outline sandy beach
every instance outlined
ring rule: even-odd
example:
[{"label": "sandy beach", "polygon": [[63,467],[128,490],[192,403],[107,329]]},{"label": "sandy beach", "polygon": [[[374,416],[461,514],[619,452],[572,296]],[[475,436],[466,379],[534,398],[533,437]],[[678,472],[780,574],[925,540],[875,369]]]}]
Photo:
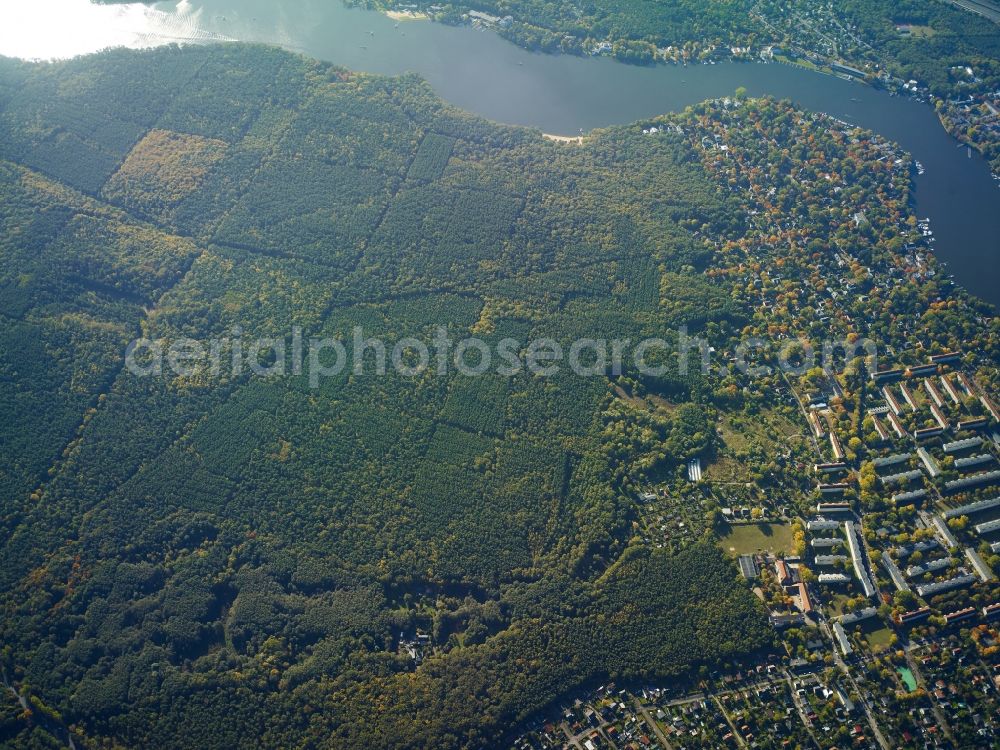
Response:
[{"label": "sandy beach", "polygon": [[419,12],[406,10],[402,11],[393,10],[389,10],[384,12],[386,16],[394,20],[400,21],[403,20],[426,20],[430,17],[427,14]]},{"label": "sandy beach", "polygon": [[543,133],[543,137],[553,141],[565,143],[575,143],[579,145],[583,145],[583,136],[567,136]]}]

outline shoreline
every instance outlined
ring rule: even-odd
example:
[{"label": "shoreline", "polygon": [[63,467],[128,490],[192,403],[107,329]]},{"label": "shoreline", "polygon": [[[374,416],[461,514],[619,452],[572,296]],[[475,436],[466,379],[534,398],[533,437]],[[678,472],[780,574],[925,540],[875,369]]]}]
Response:
[{"label": "shoreline", "polygon": [[396,21],[400,21],[409,20],[413,21],[420,20],[429,20],[430,16],[428,14],[416,11],[406,10],[384,10],[383,13],[389,18]]}]

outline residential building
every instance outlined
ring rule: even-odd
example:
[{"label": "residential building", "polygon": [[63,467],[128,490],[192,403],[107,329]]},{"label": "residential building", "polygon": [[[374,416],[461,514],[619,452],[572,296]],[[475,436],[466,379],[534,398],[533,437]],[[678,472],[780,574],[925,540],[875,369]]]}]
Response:
[{"label": "residential building", "polygon": [[840,622],[834,622],[833,627],[834,637],[844,656],[850,656],[853,652],[853,648],[847,635],[843,627]]},{"label": "residential building", "polygon": [[994,461],[992,454],[987,453],[956,459],[954,463],[955,468],[961,471],[966,471],[983,465]]},{"label": "residential building", "polygon": [[963,609],[945,614],[944,617],[946,625],[951,625],[970,619],[976,615],[976,609],[970,606]]},{"label": "residential building", "polygon": [[933,355],[929,358],[931,363],[938,364],[952,363],[958,361],[962,356],[961,352],[955,351],[940,353],[942,354]]},{"label": "residential building", "polygon": [[931,478],[937,478],[941,472],[937,463],[925,448],[922,446],[917,448],[917,454]]},{"label": "residential building", "polygon": [[876,383],[890,382],[901,379],[904,374],[903,368],[893,368],[895,369],[884,370],[872,373],[872,380]]},{"label": "residential building", "polygon": [[995,580],[996,576],[993,570],[986,563],[978,553],[978,552],[970,547],[965,549],[965,554],[973,568],[983,582],[987,582]]},{"label": "residential building", "polygon": [[964,574],[943,581],[920,585],[915,588],[919,597],[925,597],[966,586],[970,585],[975,582],[975,576],[970,574]]},{"label": "residential building", "polygon": [[851,579],[846,575],[838,573],[824,573],[819,575],[817,579],[821,584],[832,585],[848,584]]},{"label": "residential building", "polygon": [[1000,507],[1000,496],[967,504],[946,510],[943,514],[944,519],[950,519],[966,515],[966,516]]},{"label": "residential building", "polygon": [[1000,410],[992,400],[992,399],[985,395],[980,395],[980,401],[989,413],[995,422],[1000,422]]},{"label": "residential building", "polygon": [[956,431],[975,430],[982,429],[988,426],[989,420],[985,417],[980,417],[972,419],[958,422],[956,426]]},{"label": "residential building", "polygon": [[931,613],[931,609],[928,607],[922,607],[922,608],[904,613],[896,617],[897,623],[901,625],[911,624],[920,620],[927,618]]},{"label": "residential building", "polygon": [[975,525],[975,530],[978,535],[985,535],[1000,530],[1000,519],[999,519]]},{"label": "residential building", "polygon": [[845,502],[819,502],[816,507],[817,514],[850,513],[851,511],[851,507],[849,503]]},{"label": "residential building", "polygon": [[829,439],[835,460],[839,462],[846,458],[840,441],[837,435],[832,430],[829,434]]},{"label": "residential building", "polygon": [[945,557],[930,561],[921,565],[911,565],[906,570],[907,577],[912,578],[924,575],[928,573],[944,569],[949,567],[951,563],[951,557]]},{"label": "residential building", "polygon": [[818,487],[819,492],[824,495],[841,494],[851,487],[848,483],[835,483],[819,484]]},{"label": "residential building", "polygon": [[878,610],[874,607],[869,607],[842,615],[839,619],[839,622],[844,625],[850,625],[870,618],[876,616]]},{"label": "residential building", "polygon": [[889,440],[889,435],[878,416],[874,415],[871,415],[873,425],[879,437],[880,441],[884,442]]},{"label": "residential building", "polygon": [[934,384],[929,378],[922,381],[925,390],[933,401],[939,408],[944,406],[944,399]]},{"label": "residential building", "polygon": [[907,369],[906,374],[910,377],[926,377],[937,373],[937,364],[932,362],[933,363],[912,366]]},{"label": "residential building", "polygon": [[894,494],[891,498],[892,502],[897,506],[910,504],[923,499],[927,496],[928,491],[922,488],[912,491]]},{"label": "residential building", "polygon": [[869,576],[865,562],[865,550],[855,526],[852,522],[845,522],[844,528],[853,563],[855,574],[860,583],[865,595],[870,598],[876,595],[877,591]]},{"label": "residential building", "polygon": [[888,552],[883,551],[881,557],[883,566],[886,570],[893,583],[899,591],[909,591],[910,589],[897,565],[892,559]]},{"label": "residential building", "polygon": [[895,484],[907,484],[917,479],[921,478],[922,474],[920,470],[911,470],[879,478],[884,487]]},{"label": "residential building", "polygon": [[946,548],[952,548],[960,546],[958,541],[944,520],[939,516],[933,516],[931,522]]},{"label": "residential building", "polygon": [[800,581],[797,585],[798,589],[799,602],[801,611],[805,614],[809,614],[814,610],[805,583]]},{"label": "residential building", "polygon": [[770,612],[769,619],[771,625],[776,628],[781,628],[793,625],[800,625],[804,623],[804,617],[802,613],[786,613]]},{"label": "residential building", "polygon": [[947,454],[949,454],[972,448],[977,447],[983,443],[983,437],[975,436],[970,438],[946,443],[943,446],[943,451]]},{"label": "residential building", "polygon": [[842,539],[838,537],[815,537],[810,542],[810,546],[816,549],[826,549],[838,546],[844,543]]},{"label": "residential building", "polygon": [[891,413],[898,417],[902,412],[902,408],[888,387],[886,386],[882,388],[882,394]]},{"label": "residential building", "polygon": [[899,453],[877,458],[872,461],[873,466],[876,468],[882,468],[894,465],[908,461],[912,457],[912,453]]},{"label": "residential building", "polygon": [[840,525],[840,522],[834,520],[822,519],[812,519],[807,522],[807,530],[812,531],[826,531],[839,529]]},{"label": "residential building", "polygon": [[1000,478],[1000,471],[994,470],[987,472],[980,473],[950,481],[945,483],[945,492],[954,492],[985,484],[995,484]]},{"label": "residential building", "polygon": [[896,548],[896,553],[898,557],[903,558],[909,557],[913,552],[918,551],[924,553],[939,547],[939,542],[933,539],[929,539],[924,541],[918,542],[912,545],[902,545]]},{"label": "residential building", "polygon": [[960,405],[961,401],[956,391],[950,381],[946,376],[942,375],[940,381],[944,389],[955,405]]},{"label": "residential building", "polygon": [[775,571],[777,579],[782,586],[789,584],[792,580],[791,572],[785,561],[778,559],[780,560],[775,561]]},{"label": "residential building", "polygon": [[845,555],[835,554],[824,554],[814,556],[814,564],[818,566],[828,566],[838,564],[843,562],[847,562],[849,558]]},{"label": "residential building", "polygon": [[886,414],[886,417],[892,427],[898,438],[902,439],[902,438],[906,437],[906,432],[896,414],[891,411]]}]

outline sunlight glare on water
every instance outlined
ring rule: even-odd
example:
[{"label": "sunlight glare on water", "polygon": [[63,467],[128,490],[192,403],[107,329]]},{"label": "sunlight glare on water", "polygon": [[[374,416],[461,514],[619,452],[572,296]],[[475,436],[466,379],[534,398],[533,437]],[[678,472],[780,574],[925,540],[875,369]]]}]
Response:
[{"label": "sunlight glare on water", "polygon": [[9,56],[40,60],[64,59],[113,47],[143,48],[172,43],[218,41],[225,40],[223,36],[203,30],[199,24],[201,10],[192,10],[188,0],[181,0],[173,12],[165,12],[140,3],[114,4],[98,4],[85,0],[4,0],[0,5],[0,54]]}]

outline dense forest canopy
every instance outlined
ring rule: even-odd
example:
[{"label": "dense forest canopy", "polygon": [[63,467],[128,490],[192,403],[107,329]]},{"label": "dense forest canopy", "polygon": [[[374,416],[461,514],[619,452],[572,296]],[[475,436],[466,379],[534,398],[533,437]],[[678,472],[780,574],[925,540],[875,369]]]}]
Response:
[{"label": "dense forest canopy", "polygon": [[[107,53],[70,62],[37,66],[0,59],[0,314],[4,323],[0,349],[3,651],[3,673],[30,703],[31,722],[11,703],[0,726],[4,739],[29,745],[72,726],[80,745],[109,742],[143,746],[481,746],[570,688],[594,678],[687,675],[696,667],[736,659],[772,643],[759,606],[712,544],[696,543],[678,556],[634,543],[631,457],[614,449],[615,429],[644,441],[643,415],[618,410],[606,378],[520,374],[513,377],[357,376],[348,371],[312,387],[306,376],[264,378],[227,373],[138,378],[121,366],[131,338],[226,337],[238,326],[255,336],[288,336],[295,325],[315,335],[343,336],[356,325],[372,336],[427,335],[437,326],[488,340],[659,335],[681,321],[727,326],[746,317],[711,279],[683,284],[713,253],[704,228],[731,231],[743,222],[733,200],[715,186],[686,138],[647,139],[633,129],[602,131],[582,146],[554,144],[532,131],[493,125],[445,106],[418,77],[368,77],[264,47],[222,47]],[[665,374],[656,386],[690,403],[670,419],[656,421],[670,448],[651,463],[663,470],[708,445],[711,392],[697,375]],[[402,642],[428,644],[418,665]]]},{"label": "dense forest canopy", "polygon": [[[522,720],[588,682],[664,680],[694,684],[717,668],[774,655],[776,642],[760,604],[715,543],[724,501],[796,513],[815,506],[814,447],[784,372],[738,368],[737,345],[756,339],[762,360],[787,349],[870,336],[903,364],[924,362],[928,353],[960,349],[982,387],[996,389],[1000,325],[992,310],[941,274],[913,213],[910,157],[872,133],[780,101],[727,97],[569,142],[553,142],[534,130],[496,125],[447,106],[416,75],[393,78],[359,74],[272,48],[227,45],[98,55],[44,66],[0,58],[0,503],[0,669],[6,684],[0,742],[46,747],[72,733],[78,747],[494,747]],[[270,359],[242,368],[179,370],[140,377],[126,364],[129,341],[233,341],[270,337],[292,348],[296,334],[349,343],[354,329],[385,340],[478,337],[485,343],[659,338],[680,348],[694,336],[713,343],[712,368],[685,367],[665,349],[654,356],[655,374],[629,364],[591,377],[561,369],[550,375],[343,369],[313,381],[309,372],[262,373]],[[849,391],[829,417],[853,460],[863,453],[865,363],[847,356],[837,366]],[[687,474],[694,457],[724,476],[718,496]],[[807,367],[797,385],[809,394],[828,376]],[[658,508],[678,510],[669,529]]]}]

